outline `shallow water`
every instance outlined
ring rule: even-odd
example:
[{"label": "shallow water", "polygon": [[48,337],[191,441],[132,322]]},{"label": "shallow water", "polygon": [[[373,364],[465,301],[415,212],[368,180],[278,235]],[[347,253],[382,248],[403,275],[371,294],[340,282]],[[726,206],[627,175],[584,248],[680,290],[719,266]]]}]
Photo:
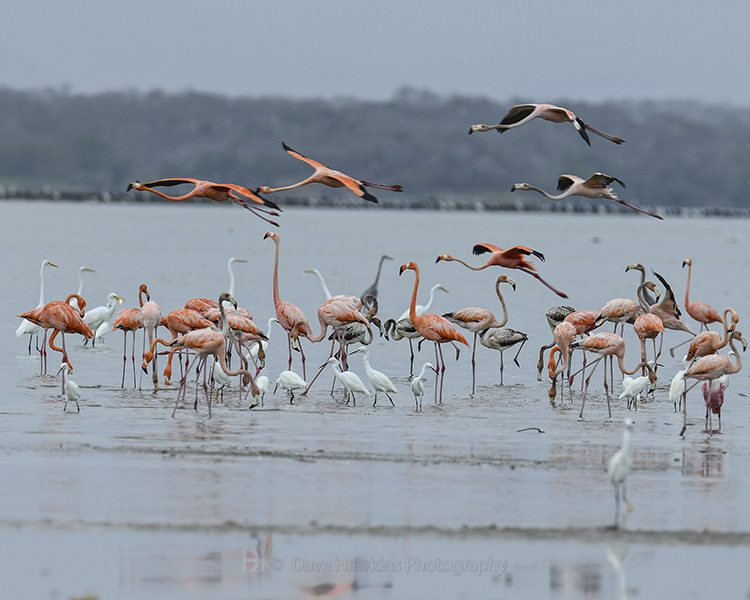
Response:
[{"label": "shallow water", "polygon": [[[539,346],[552,338],[543,313],[556,303],[594,310],[613,297],[634,297],[639,274],[625,273],[627,263],[641,262],[667,277],[682,305],[686,273],[680,267],[685,257],[694,259],[691,298],[747,314],[748,220],[672,219],[663,222],[639,217],[497,213],[450,213],[290,209],[281,217],[281,295],[313,317],[324,296],[318,280],[304,269],[320,269],[332,293],[359,294],[372,282],[380,255],[389,253],[379,284],[380,317],[397,317],[409,304],[415,274],[397,275],[400,264],[415,260],[423,270],[419,303],[426,303],[430,286],[440,282],[450,293],[436,292],[433,313],[480,305],[501,314],[493,282],[504,271],[519,284],[516,292],[503,285],[512,327],[529,334],[517,368],[506,351],[504,387],[499,385],[499,355],[480,346],[477,350],[477,393],[471,398],[470,350],[464,348],[457,363],[449,347],[443,404],[433,403],[434,378],[428,377],[422,412],[416,412],[409,386],[409,344],[377,338],[369,348],[373,367],[390,375],[399,389],[393,408],[383,395],[346,406],[340,389],[330,398],[331,372],[324,372],[308,396],[290,405],[284,393],[266,393],[264,406],[250,411],[231,388],[209,418],[205,404],[181,407],[172,419],[177,386],[133,390],[129,358],[125,389],[121,389],[123,334],[110,332],[103,347],[83,348],[80,337],[67,336],[76,381],[83,389],[81,412],[63,411],[58,377],[40,376],[38,355],[27,356],[27,341],[15,339],[16,315],[37,305],[39,264],[47,258],[60,266],[44,270],[47,302],[77,290],[80,264],[97,270],[85,276],[84,295],[92,308],[114,291],[136,307],[138,284],[146,283],[165,314],[193,297],[216,297],[228,287],[227,259],[232,255],[250,262],[235,265],[236,297],[264,330],[273,310],[271,287],[274,244],[263,238],[267,225],[234,206],[81,204],[5,202],[2,232],[4,278],[0,415],[0,460],[5,485],[0,486],[0,530],[5,539],[0,584],[18,597],[70,597],[92,591],[102,598],[304,598],[301,589],[326,582],[372,584],[355,592],[362,598],[508,597],[513,598],[705,597],[711,591],[735,596],[750,591],[750,578],[744,572],[750,546],[750,518],[745,508],[750,486],[747,381],[744,371],[733,377],[722,413],[722,433],[710,437],[704,430],[700,392],[688,396],[688,434],[678,437],[683,421],[668,400],[669,381],[680,366],[665,350],[656,396],[631,413],[616,399],[608,420],[601,373],[594,375],[584,420],[579,420],[580,392],[552,406],[535,370]],[[529,246],[546,254],[538,273],[571,297],[563,301],[527,274],[490,269],[476,272],[434,259],[445,252],[479,265],[470,248],[477,242]],[[621,420],[635,419],[628,496],[635,506],[620,530],[613,530],[614,503],[605,464],[621,442]],[[283,330],[274,325],[265,373],[274,381],[288,361]],[[327,358],[330,345],[304,342],[310,373]],[[639,360],[635,333],[627,332],[629,367]],[[360,355],[353,355],[351,367],[367,382]],[[415,362],[434,361],[434,349],[425,346]],[[665,349],[685,338],[669,331]],[[56,372],[60,356],[50,352],[49,372]]]}]

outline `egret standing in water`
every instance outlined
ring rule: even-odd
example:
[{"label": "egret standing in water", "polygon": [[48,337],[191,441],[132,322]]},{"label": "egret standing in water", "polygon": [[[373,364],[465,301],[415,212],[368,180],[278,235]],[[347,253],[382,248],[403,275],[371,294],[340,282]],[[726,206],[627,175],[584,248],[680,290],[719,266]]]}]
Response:
[{"label": "egret standing in water", "polygon": [[362,346],[352,353],[363,353],[364,364],[366,374],[370,380],[375,390],[375,398],[373,408],[377,402],[377,395],[378,391],[384,392],[391,402],[394,407],[395,405],[389,393],[397,393],[397,389],[391,381],[386,375],[379,371],[372,369],[369,362],[369,348]]},{"label": "egret standing in water", "polygon": [[415,397],[416,411],[421,409],[422,396],[424,395],[424,385],[423,381],[427,368],[437,372],[434,366],[430,362],[424,363],[418,376],[411,381],[411,388]]},{"label": "egret standing in water", "polygon": [[66,362],[63,362],[59,371],[58,374],[62,374],[64,394],[65,396],[65,401],[64,412],[66,411],[68,402],[75,401],[78,412],[80,412],[80,407],[77,401],[81,399],[81,394],[80,387],[72,380],[66,376],[72,372],[72,368],[70,368]]},{"label": "egret standing in water", "polygon": [[626,492],[626,481],[632,465],[632,459],[629,453],[630,433],[633,427],[633,421],[629,419],[624,419],[623,445],[610,459],[608,465],[608,476],[615,490],[615,517],[614,524],[616,528],[619,524],[620,506],[620,499],[626,504],[629,513],[632,509],[632,504],[627,501]]},{"label": "egret standing in water", "polygon": [[[28,352],[31,356],[31,348],[33,336],[38,334],[40,327],[28,320],[23,319],[16,331],[16,335],[19,339],[24,334],[29,334],[29,341]],[[45,259],[42,263],[40,271],[40,290],[39,303],[37,308],[41,308],[45,305],[44,296],[44,267],[47,266],[57,267],[57,265]]]}]

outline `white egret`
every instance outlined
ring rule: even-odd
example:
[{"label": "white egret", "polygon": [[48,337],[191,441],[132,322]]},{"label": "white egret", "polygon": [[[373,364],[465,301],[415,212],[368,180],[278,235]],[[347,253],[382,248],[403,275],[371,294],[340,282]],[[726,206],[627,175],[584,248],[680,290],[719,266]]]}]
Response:
[{"label": "white egret", "polygon": [[[85,313],[83,319],[93,332],[97,332],[98,328],[104,323],[110,323],[119,304],[123,303],[124,299],[114,293],[110,293],[107,298],[106,305],[93,308]],[[95,345],[96,337],[91,345]]]},{"label": "white egret", "polygon": [[656,390],[657,377],[655,371],[653,370],[656,365],[655,361],[649,361],[646,365],[648,371],[648,375],[635,378],[625,375],[622,382],[623,388],[623,392],[620,394],[619,399],[627,399],[628,402],[627,407],[630,411],[631,406],[635,405],[635,410],[637,410],[637,403],[643,393],[648,390]]},{"label": "white egret", "polygon": [[353,397],[353,405],[357,406],[355,392],[363,394],[368,398],[371,394],[360,378],[354,373],[350,371],[342,371],[338,363],[338,359],[332,356],[328,360],[321,368],[321,369],[329,364],[333,365],[334,373],[337,380],[345,387],[347,402],[347,406],[350,400],[349,396]]},{"label": "white egret", "polygon": [[[19,339],[24,334],[29,334],[29,345],[28,350],[30,356],[31,353],[31,343],[34,335],[38,335],[40,327],[32,322],[25,319],[22,320],[16,331],[16,335]],[[44,267],[47,266],[57,267],[58,266],[48,260],[44,260],[41,265],[40,272],[40,290],[39,303],[37,308],[41,308],[45,305],[44,296]]]},{"label": "white egret", "polygon": [[633,421],[629,419],[624,420],[623,442],[622,446],[610,459],[608,465],[608,476],[613,486],[614,486],[616,507],[615,516],[615,526],[619,525],[620,499],[625,502],[629,513],[632,509],[632,504],[627,501],[626,492],[626,481],[632,465],[632,459],[629,454],[630,433],[633,427]]},{"label": "white egret", "polygon": [[369,360],[369,350],[366,346],[361,346],[351,354],[362,352],[363,356],[363,360],[366,374],[375,390],[375,398],[373,408],[377,402],[377,393],[380,391],[384,392],[391,402],[394,407],[395,405],[389,393],[398,393],[396,387],[386,375],[379,371],[372,369]]},{"label": "white egret", "polygon": [[234,297],[235,295],[235,276],[233,272],[232,265],[234,263],[247,263],[247,260],[231,257],[228,261],[227,267],[230,275],[229,294]]},{"label": "white egret", "polygon": [[266,375],[262,375],[256,378],[255,383],[261,394],[261,401],[263,400],[269,384],[269,379]]},{"label": "white egret", "polygon": [[291,395],[290,400],[290,404],[292,404],[294,399],[294,392],[297,391],[306,389],[307,385],[304,379],[294,372],[290,370],[285,370],[280,373],[276,382],[274,392],[275,395],[277,389],[280,387],[289,391]]},{"label": "white egret", "polygon": [[[83,272],[95,272],[95,270],[84,266],[80,266],[78,273],[79,286],[77,292],[78,296],[83,296]],[[74,296],[69,302],[74,308],[79,309],[78,301]]]},{"label": "white egret", "polygon": [[305,273],[308,273],[317,275],[319,279],[323,289],[324,295],[326,296],[326,300],[332,298],[332,295],[327,287],[326,283],[321,273],[316,269],[309,270],[305,270]]},{"label": "white egret", "polygon": [[[430,308],[434,299],[434,292],[439,289],[447,293],[450,293],[442,285],[438,284],[432,287],[428,303],[425,305],[421,305],[417,304],[415,308],[417,316],[424,316]],[[401,315],[396,321],[401,321],[406,318],[409,318],[409,308],[401,314]]]},{"label": "white egret", "polygon": [[422,396],[424,395],[424,386],[423,381],[425,374],[427,368],[437,372],[433,365],[428,362],[424,363],[418,376],[411,381],[411,388],[415,398],[416,410],[421,409]]},{"label": "white egret", "polygon": [[81,408],[77,402],[82,398],[80,388],[73,380],[66,376],[72,372],[72,368],[69,367],[67,363],[63,362],[57,374],[62,374],[63,384],[65,399],[64,411],[66,411],[68,402],[73,401],[75,402],[79,413]]},{"label": "white egret", "polygon": [[684,369],[677,372],[670,385],[670,401],[674,404],[675,412],[678,412],[678,403],[682,403],[682,397],[685,390],[685,381],[684,377],[685,369]]}]

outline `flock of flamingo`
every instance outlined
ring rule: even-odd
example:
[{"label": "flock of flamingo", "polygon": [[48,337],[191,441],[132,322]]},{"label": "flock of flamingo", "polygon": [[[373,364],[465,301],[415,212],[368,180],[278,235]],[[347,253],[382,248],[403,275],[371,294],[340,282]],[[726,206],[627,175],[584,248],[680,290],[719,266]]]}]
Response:
[{"label": "flock of flamingo", "polygon": [[[426,370],[435,371],[435,402],[442,402],[446,366],[442,346],[451,343],[458,359],[461,345],[471,349],[472,396],[476,388],[476,343],[500,352],[500,384],[503,385],[503,351],[519,345],[514,362],[528,338],[524,333],[506,327],[508,313],[501,289],[503,283],[515,289],[516,281],[503,274],[496,279],[495,290],[504,314],[500,320],[490,310],[472,306],[439,316],[416,304],[421,274],[415,261],[401,265],[399,275],[413,273],[414,282],[409,312],[383,323],[378,316],[377,285],[385,255],[380,262],[375,283],[359,297],[330,294],[321,278],[327,299],[317,310],[318,333],[300,308],[282,299],[279,284],[280,234],[269,232],[263,237],[275,244],[273,291],[275,314],[265,333],[253,323],[251,312],[238,306],[234,296],[233,258],[229,261],[230,289],[215,299],[194,298],[164,316],[144,283],[139,290],[139,308],[116,309],[123,299],[110,293],[106,305],[88,311],[80,290],[63,301],[44,303],[44,269],[55,264],[44,260],[40,274],[42,286],[38,308],[22,313],[17,335],[29,334],[29,352],[39,327],[45,336],[39,348],[42,373],[46,373],[47,347],[61,353],[62,392],[67,402],[80,400],[80,390],[70,378],[73,369],[65,344],[65,334],[80,334],[94,346],[110,329],[124,331],[122,387],[125,383],[127,360],[127,332],[133,332],[131,357],[134,388],[136,382],[135,331],[144,329],[141,369],[145,372],[150,365],[153,387],[158,387],[157,357],[166,353],[167,363],[162,375],[165,385],[171,384],[173,357],[179,356],[181,375],[175,408],[185,399],[188,375],[193,364],[197,364],[195,408],[201,384],[203,388],[210,417],[214,384],[221,389],[234,377],[239,377],[240,399],[246,387],[253,408],[259,404],[270,382],[262,373],[271,327],[277,322],[287,335],[288,369],[279,374],[274,385],[288,391],[290,402],[306,394],[328,364],[345,390],[347,403],[372,393],[357,375],[348,369],[349,347],[358,343],[367,375],[377,395],[382,392],[391,401],[396,388],[387,376],[371,367],[367,345],[374,339],[373,325],[389,340],[409,339],[411,350],[410,380],[417,410],[421,410]],[[544,371],[546,351],[551,401],[564,394],[567,385],[570,398],[575,377],[581,374],[581,418],[584,412],[589,383],[599,363],[605,361],[604,386],[610,418],[615,360],[623,377],[620,398],[635,410],[640,399],[655,389],[665,329],[686,332],[689,345],[683,368],[673,377],[669,398],[684,411],[682,436],[687,428],[686,394],[702,382],[708,432],[713,434],[713,415],[720,416],[729,377],[742,367],[738,343],[745,349],[748,342],[736,328],[740,317],[731,307],[720,313],[706,303],[688,301],[693,262],[686,258],[687,278],[684,307],[690,317],[699,323],[701,331],[695,334],[682,318],[672,286],[659,273],[653,273],[661,286],[646,279],[646,269],[640,264],[630,264],[625,271],[638,270],[642,274],[634,299],[616,298],[595,310],[579,310],[563,305],[553,307],[545,314],[552,332],[552,342],[541,347],[537,367],[539,381]],[[300,182],[282,187],[261,186],[254,190],[234,184],[220,184],[188,178],[169,178],[146,183],[134,182],[127,187],[177,201],[195,197],[235,202],[274,226],[281,208],[263,196],[315,183],[346,188],[369,202],[378,201],[366,188],[401,192],[401,186],[360,181],[304,156],[283,143],[284,151],[314,168],[313,174]],[[571,123],[590,146],[589,131],[621,146],[625,140],[594,129],[569,110],[543,103],[514,106],[498,125],[473,125],[468,134],[495,130],[501,133],[539,118],[556,123]],[[455,262],[478,271],[493,266],[525,272],[563,298],[568,297],[542,278],[530,258],[545,259],[539,251],[521,246],[505,249],[483,242],[474,246],[474,255],[489,255],[487,262],[475,266],[451,255],[439,255],[436,261]],[[526,183],[516,183],[510,191],[535,191],[555,201],[574,195],[608,199],[655,218],[662,217],[619,199],[608,185],[620,179],[597,172],[585,180],[567,173],[559,177],[557,197]],[[329,358],[308,383],[304,344],[327,340],[333,341]],[[631,368],[625,367],[624,327],[631,324],[640,341],[640,362]],[[414,378],[414,344],[426,341],[434,343],[435,363],[426,362]],[[192,191],[180,196],[169,196],[156,188],[193,184]],[[622,470],[611,464],[610,476],[615,487],[625,484]],[[582,366],[574,373],[572,367],[576,349],[584,356]],[[614,332],[593,332],[608,321],[614,323]],[[299,355],[302,375],[292,370],[294,355]],[[169,340],[157,336],[157,327],[167,327]],[[472,346],[458,328],[474,333]],[[586,364],[586,352],[598,355],[592,364]],[[722,334],[707,327],[715,322],[723,328]],[[241,366],[233,369],[231,365],[236,354]],[[727,356],[718,352],[728,345],[732,350]],[[649,360],[647,341],[652,340],[652,355]],[[54,343],[59,335],[63,339],[60,347]],[[626,439],[632,423],[626,425]]]}]

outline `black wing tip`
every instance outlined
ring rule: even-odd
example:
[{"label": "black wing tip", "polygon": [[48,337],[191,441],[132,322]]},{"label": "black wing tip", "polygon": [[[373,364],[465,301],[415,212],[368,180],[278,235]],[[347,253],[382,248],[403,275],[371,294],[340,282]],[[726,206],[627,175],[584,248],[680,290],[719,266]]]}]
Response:
[{"label": "black wing tip", "polygon": [[478,244],[473,247],[473,253],[474,255],[478,255],[489,252],[491,251],[483,245],[479,244]]},{"label": "black wing tip", "polygon": [[364,192],[361,197],[366,200],[373,203],[379,203],[378,199],[376,197],[365,190],[362,191]]},{"label": "black wing tip", "polygon": [[296,152],[284,142],[282,140],[282,146],[285,151],[290,152]]}]

